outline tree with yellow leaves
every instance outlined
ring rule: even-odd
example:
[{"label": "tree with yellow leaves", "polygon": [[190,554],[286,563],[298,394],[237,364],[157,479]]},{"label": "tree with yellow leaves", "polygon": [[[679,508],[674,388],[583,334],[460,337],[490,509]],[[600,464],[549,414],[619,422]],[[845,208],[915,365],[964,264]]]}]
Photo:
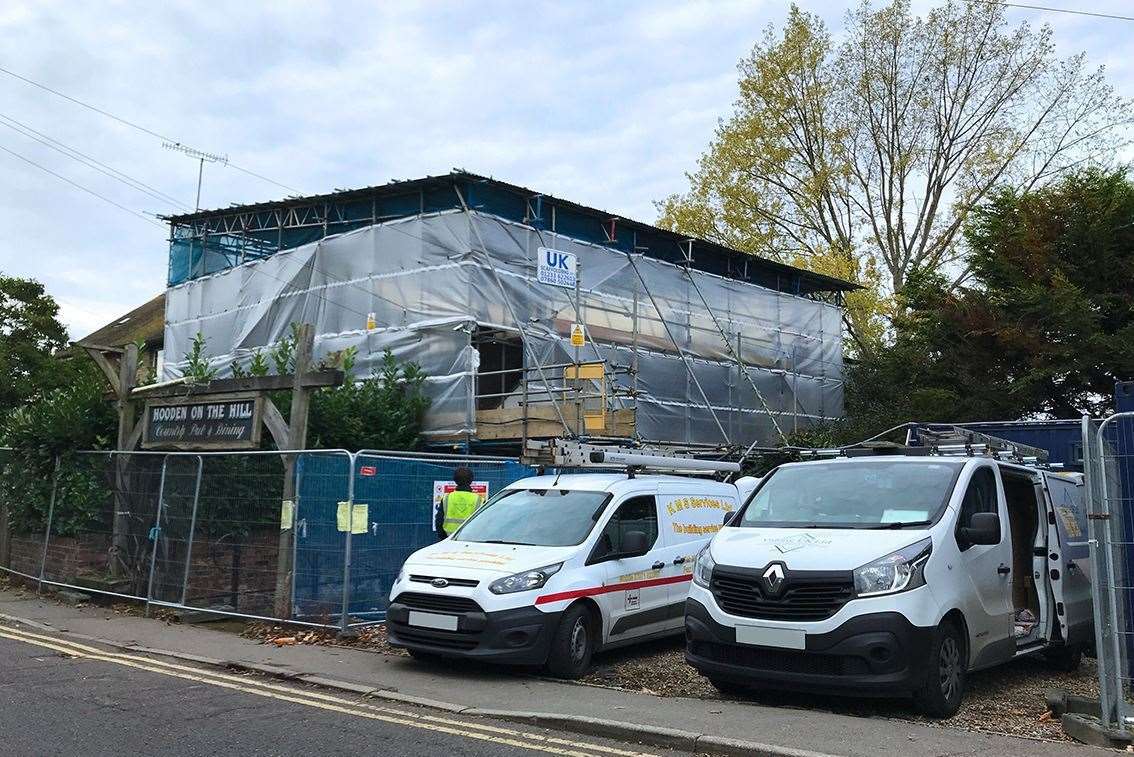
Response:
[{"label": "tree with yellow leaves", "polygon": [[690,181],[689,191],[659,202],[660,225],[757,254],[858,281],[867,288],[847,296],[847,330],[856,354],[870,354],[884,338],[894,298],[910,277],[929,270],[960,282],[968,273],[959,231],[970,211],[1000,186],[1026,191],[1083,164],[1108,162],[1130,117],[1130,104],[1116,95],[1100,70],[1090,70],[1082,54],[1061,60],[1055,53],[1049,27],[1010,26],[999,4],[968,0],[948,2],[920,18],[912,14],[907,0],[897,0],[876,9],[868,0],[847,14],[843,38],[836,43],[820,18],[793,6],[781,31],[771,27],[740,66],[740,93],[731,116],[722,121]]}]

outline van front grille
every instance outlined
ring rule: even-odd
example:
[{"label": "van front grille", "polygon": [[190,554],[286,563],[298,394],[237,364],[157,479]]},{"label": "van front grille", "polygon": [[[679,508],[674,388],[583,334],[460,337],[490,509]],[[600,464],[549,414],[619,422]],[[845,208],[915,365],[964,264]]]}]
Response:
[{"label": "van front grille", "polygon": [[484,610],[473,600],[465,597],[411,592],[404,592],[396,597],[393,601],[412,609],[430,612],[457,614],[472,612],[480,613]]},{"label": "van front grille", "polygon": [[429,584],[439,578],[445,581],[447,586],[458,587],[473,588],[479,585],[479,581],[472,579],[453,578],[412,574],[408,577],[410,582]]},{"label": "van front grille", "polygon": [[428,631],[406,626],[397,626],[396,635],[400,641],[413,645],[427,646],[464,651],[468,651],[476,648],[479,642],[479,634],[463,634],[456,632]]},{"label": "van front grille", "polygon": [[818,654],[800,651],[750,647],[698,641],[690,646],[690,655],[716,662],[769,672],[809,675],[838,676],[862,674],[869,671],[863,660],[851,656]]},{"label": "van front grille", "polygon": [[731,615],[756,619],[792,621],[819,621],[831,617],[854,597],[853,578],[851,572],[785,572],[783,589],[777,594],[766,590],[761,572],[735,569],[722,569],[718,566],[712,573],[711,590],[719,607]]}]

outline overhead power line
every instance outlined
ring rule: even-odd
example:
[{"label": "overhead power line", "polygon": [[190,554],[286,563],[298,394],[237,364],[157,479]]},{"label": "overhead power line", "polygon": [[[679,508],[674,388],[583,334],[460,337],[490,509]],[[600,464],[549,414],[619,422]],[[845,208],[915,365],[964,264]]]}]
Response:
[{"label": "overhead power line", "polygon": [[11,117],[0,113],[0,126],[4,126],[36,142],[40,143],[136,190],[164,203],[170,203],[184,209],[189,209],[186,204],[171,196],[102,162]]},{"label": "overhead power line", "polygon": [[[87,109],[111,119],[117,122],[168,143],[183,144],[182,141],[159,133],[137,123],[73,97],[39,82],[30,79],[1,66],[0,72]],[[294,188],[236,164],[230,161],[225,164],[244,173],[294,193],[302,194],[301,190]]]},{"label": "overhead power line", "polygon": [[28,164],[33,166],[74,187],[145,221],[163,229],[166,227],[156,220],[117,202],[66,177],[14,151],[0,145],[0,150]]},{"label": "overhead power line", "polygon": [[1096,12],[1076,10],[1020,3],[1002,2],[999,0],[978,0],[986,4],[1022,9],[1026,9],[1060,13],[1116,20],[1134,21],[1134,17]]}]

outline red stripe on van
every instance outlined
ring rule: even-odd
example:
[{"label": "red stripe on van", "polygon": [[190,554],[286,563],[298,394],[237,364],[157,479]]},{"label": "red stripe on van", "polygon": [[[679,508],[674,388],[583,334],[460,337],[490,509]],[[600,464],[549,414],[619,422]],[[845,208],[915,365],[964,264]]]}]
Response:
[{"label": "red stripe on van", "polygon": [[691,574],[682,574],[684,575],[627,582],[562,592],[541,596],[536,599],[535,604],[537,605],[583,597],[594,596],[612,592],[678,583],[691,580]]}]

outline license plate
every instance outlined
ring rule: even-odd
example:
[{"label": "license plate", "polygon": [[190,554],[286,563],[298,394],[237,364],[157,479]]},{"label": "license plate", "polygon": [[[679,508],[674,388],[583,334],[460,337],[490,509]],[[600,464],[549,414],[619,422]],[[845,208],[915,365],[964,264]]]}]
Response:
[{"label": "license plate", "polygon": [[457,630],[457,615],[442,615],[432,612],[416,612],[412,610],[409,613],[409,624],[422,628],[434,628],[440,631],[453,631]]},{"label": "license plate", "polygon": [[412,611],[409,612],[408,624],[412,626],[422,627],[441,630],[454,631],[458,630],[458,616]]},{"label": "license plate", "polygon": [[802,650],[806,649],[805,632],[801,630],[756,626],[736,626],[736,639],[738,643],[744,644]]}]

